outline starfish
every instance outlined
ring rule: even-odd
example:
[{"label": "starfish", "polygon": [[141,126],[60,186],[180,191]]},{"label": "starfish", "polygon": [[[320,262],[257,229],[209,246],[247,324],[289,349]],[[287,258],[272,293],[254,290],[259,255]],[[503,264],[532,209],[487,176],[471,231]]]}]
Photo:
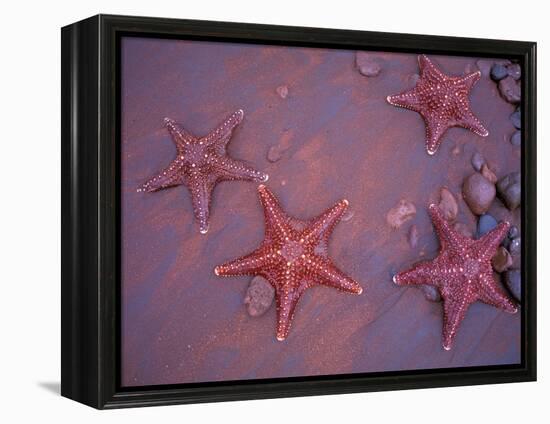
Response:
[{"label": "starfish", "polygon": [[392,279],[398,285],[406,285],[425,284],[433,286],[438,289],[443,300],[444,321],[443,326],[443,346],[444,350],[450,350],[457,331],[470,305],[478,300],[511,313],[517,312],[517,306],[494,279],[491,261],[499,245],[507,233],[510,226],[509,222],[503,222],[479,239],[475,240],[469,238],[454,230],[444,218],[442,213],[436,205],[432,204],[428,209],[440,241],[440,251],[437,257],[432,261],[419,263],[410,270],[398,273]]},{"label": "starfish", "polygon": [[324,285],[350,293],[359,294],[363,291],[358,283],[338,269],[328,256],[328,239],[347,208],[349,201],[342,200],[311,221],[300,221],[289,216],[281,208],[275,196],[263,184],[258,187],[260,200],[264,210],[265,228],[264,240],[256,250],[249,254],[216,267],[214,271],[217,276],[261,275],[275,288],[277,316],[276,339],[282,341],[287,337],[291,324],[295,308],[305,290],[315,285]]},{"label": "starfish", "polygon": [[470,91],[481,75],[480,71],[459,77],[454,77],[446,75],[433,64],[427,56],[421,54],[418,58],[420,71],[420,78],[414,88],[396,95],[386,97],[387,101],[392,105],[412,110],[419,113],[425,121],[426,129],[426,143],[428,155],[434,155],[441,143],[442,136],[450,127],[463,127],[483,137],[488,136],[488,131],[471,111],[468,96]]},{"label": "starfish", "polygon": [[191,195],[194,215],[199,224],[200,233],[207,233],[209,226],[211,195],[214,188],[218,182],[234,180],[267,181],[268,175],[258,171],[244,163],[227,156],[226,147],[230,140],[234,129],[243,120],[244,112],[239,109],[230,116],[220,125],[205,136],[199,137],[193,135],[172,119],[165,118],[164,122],[177,149],[177,156],[165,169],[145,182],[137,191],[152,192],[175,186],[184,185],[189,189]]}]

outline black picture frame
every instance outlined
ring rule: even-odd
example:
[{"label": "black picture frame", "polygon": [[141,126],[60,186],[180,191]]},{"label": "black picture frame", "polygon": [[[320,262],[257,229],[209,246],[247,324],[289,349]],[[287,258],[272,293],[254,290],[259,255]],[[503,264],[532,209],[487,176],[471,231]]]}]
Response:
[{"label": "black picture frame", "polygon": [[[62,28],[62,111],[62,206],[62,364],[61,395],[100,409],[111,408],[315,395],[449,386],[536,381],[536,42],[524,42],[295,27],[123,16],[98,15]],[[158,386],[123,389],[119,385],[120,349],[119,303],[120,299],[120,160],[119,145],[120,111],[119,92],[120,86],[119,39],[126,34],[172,38],[385,51],[514,58],[522,66],[522,284],[522,362],[518,365],[344,375]]]}]

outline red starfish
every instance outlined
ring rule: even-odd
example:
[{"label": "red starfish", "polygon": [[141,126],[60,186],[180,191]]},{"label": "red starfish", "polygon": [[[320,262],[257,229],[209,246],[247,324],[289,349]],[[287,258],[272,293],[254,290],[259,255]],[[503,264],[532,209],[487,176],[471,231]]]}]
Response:
[{"label": "red starfish", "polygon": [[260,200],[264,209],[265,223],[265,233],[264,240],[258,248],[249,254],[216,267],[214,271],[217,276],[262,275],[274,287],[277,307],[277,339],[281,341],[287,337],[296,305],[306,289],[315,285],[324,285],[359,295],[363,290],[357,282],[339,270],[328,257],[327,250],[329,237],[345,211],[349,203],[344,199],[311,221],[306,222],[297,220],[287,215],[281,208],[276,198],[263,184],[258,187]]},{"label": "red starfish", "polygon": [[441,139],[446,130],[456,126],[466,128],[483,137],[488,136],[488,132],[471,110],[468,97],[470,91],[474,84],[479,80],[481,73],[478,71],[462,77],[453,77],[443,74],[424,54],[418,57],[420,72],[420,77],[415,87],[398,95],[388,96],[387,100],[390,104],[412,110],[419,113],[425,121],[426,127],[426,142],[428,154],[434,155],[441,143]]},{"label": "red starfish", "polygon": [[152,192],[179,185],[185,185],[190,190],[195,218],[199,221],[200,231],[203,235],[208,231],[211,194],[218,181],[237,180],[267,181],[268,175],[255,170],[244,163],[230,158],[226,152],[226,146],[230,140],[234,128],[243,120],[244,111],[238,110],[219,126],[204,137],[196,137],[172,120],[166,117],[164,121],[177,148],[177,156],[163,171],[150,179],[141,186],[138,191]]},{"label": "red starfish", "polygon": [[428,209],[440,241],[441,247],[438,255],[434,260],[418,264],[409,270],[396,274],[393,279],[394,283],[401,285],[426,284],[436,287],[439,291],[443,300],[444,317],[443,330],[443,348],[449,351],[456,333],[470,305],[478,300],[511,313],[518,312],[515,304],[494,279],[491,261],[500,243],[507,234],[510,224],[502,221],[498,226],[478,240],[471,239],[454,230],[444,218],[439,208],[432,204]]}]

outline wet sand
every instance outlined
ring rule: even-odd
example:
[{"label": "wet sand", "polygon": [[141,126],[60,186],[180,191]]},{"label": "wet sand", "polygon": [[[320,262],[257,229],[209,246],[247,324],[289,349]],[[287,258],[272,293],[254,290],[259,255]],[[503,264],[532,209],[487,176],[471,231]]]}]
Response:
[{"label": "wet sand", "polygon": [[[514,129],[508,118],[515,108],[500,97],[496,84],[484,75],[470,93],[472,109],[491,133],[485,139],[459,127],[449,130],[435,156],[426,155],[424,124],[419,114],[387,104],[386,97],[414,86],[412,75],[418,73],[416,54],[374,54],[382,69],[377,77],[367,78],[356,71],[354,51],[296,48],[131,38],[123,40],[122,151],[122,385],[129,386],[505,364],[520,363],[520,314],[511,315],[479,302],[471,306],[449,353],[441,348],[442,304],[427,301],[420,289],[394,286],[390,276],[419,260],[434,258],[439,246],[425,207],[438,199],[440,187],[446,186],[459,200],[458,220],[475,230],[476,220],[460,196],[462,180],[474,171],[470,159],[475,150],[483,154],[499,178],[520,168],[520,150],[507,141]],[[354,214],[351,220],[338,224],[329,243],[329,254],[337,265],[361,284],[364,294],[355,296],[324,287],[309,288],[298,305],[290,333],[284,343],[275,340],[275,306],[259,318],[248,317],[243,299],[251,277],[220,278],[213,275],[214,266],[252,251],[263,239],[263,215],[254,182],[224,182],[214,190],[209,234],[201,235],[193,218],[189,192],[182,186],[150,194],[135,192],[139,185],[168,164],[175,156],[175,148],[163,124],[163,117],[175,119],[196,135],[204,135],[240,107],[245,112],[244,119],[235,132],[227,150],[232,157],[247,161],[270,175],[268,184],[287,212],[299,219],[311,219],[342,198],[348,199]],[[415,203],[418,214],[399,229],[389,228],[384,216],[401,198]],[[429,56],[449,75],[477,70],[475,58]],[[497,198],[489,212],[519,226],[519,209],[511,214]],[[280,142],[289,144],[278,162],[267,161],[268,148]],[[412,224],[418,226],[419,242],[414,250],[407,242],[407,232]],[[288,85],[288,96],[282,99],[275,88]]]}]

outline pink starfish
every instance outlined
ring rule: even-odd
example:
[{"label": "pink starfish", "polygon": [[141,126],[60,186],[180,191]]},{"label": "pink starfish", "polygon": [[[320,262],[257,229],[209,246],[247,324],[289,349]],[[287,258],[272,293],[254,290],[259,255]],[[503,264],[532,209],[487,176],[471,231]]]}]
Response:
[{"label": "pink starfish", "polygon": [[265,216],[265,236],[260,246],[250,254],[216,267],[214,271],[217,276],[262,275],[274,287],[277,307],[277,340],[283,341],[288,334],[296,305],[306,289],[316,285],[323,285],[359,295],[363,290],[357,282],[339,270],[330,259],[327,252],[328,239],[348,206],[348,201],[344,199],[314,219],[306,222],[297,220],[287,215],[281,208],[276,198],[263,184],[258,189]]},{"label": "pink starfish", "polygon": [[426,144],[428,154],[434,155],[441,143],[442,136],[450,127],[463,127],[483,137],[488,136],[488,131],[471,111],[468,96],[473,86],[479,79],[481,75],[480,70],[461,77],[453,77],[446,75],[441,71],[424,55],[419,55],[418,59],[420,71],[420,78],[414,88],[396,95],[386,97],[387,101],[392,105],[409,109],[419,113],[425,121],[426,129]]},{"label": "pink starfish", "polygon": [[226,154],[226,147],[230,140],[234,128],[242,121],[244,113],[241,109],[234,113],[219,126],[204,137],[196,137],[172,120],[166,117],[164,121],[177,148],[177,156],[168,167],[142,185],[137,191],[152,192],[175,186],[184,185],[188,188],[191,194],[194,214],[199,223],[200,232],[204,234],[208,231],[211,197],[211,193],[218,182],[232,180],[267,181],[268,175],[258,171],[244,163],[233,159]]},{"label": "pink starfish", "polygon": [[517,312],[516,304],[504,291],[494,279],[491,261],[499,245],[507,233],[510,225],[508,222],[501,222],[497,227],[477,240],[470,239],[455,230],[444,218],[439,208],[432,204],[428,209],[440,241],[440,251],[437,257],[431,261],[419,263],[410,270],[396,274],[393,279],[394,283],[401,285],[427,284],[436,287],[439,291],[443,300],[444,321],[443,326],[443,346],[445,350],[450,350],[457,331],[470,305],[478,300],[511,313]]}]

